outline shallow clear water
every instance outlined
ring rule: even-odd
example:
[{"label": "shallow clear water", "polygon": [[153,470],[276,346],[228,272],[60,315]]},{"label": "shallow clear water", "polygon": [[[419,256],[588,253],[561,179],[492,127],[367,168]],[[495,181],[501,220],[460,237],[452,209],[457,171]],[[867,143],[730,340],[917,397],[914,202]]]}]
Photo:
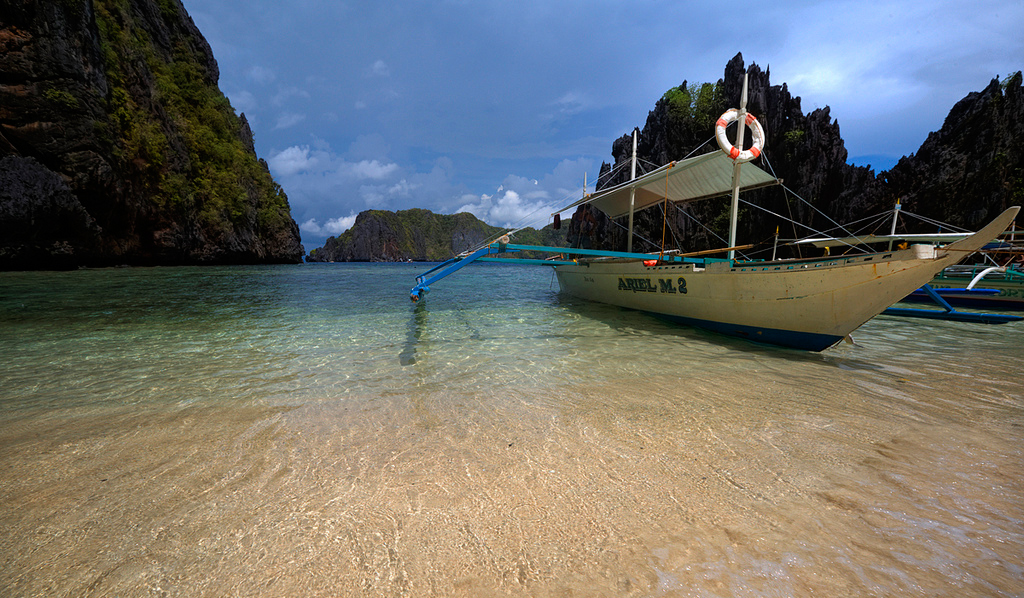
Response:
[{"label": "shallow clear water", "polygon": [[878,317],[853,335],[858,342],[815,354],[761,346],[663,323],[647,315],[562,297],[550,269],[475,265],[437,284],[424,303],[411,305],[407,294],[423,264],[323,264],[268,267],[115,269],[52,273],[0,273],[0,595],[477,596],[483,595],[706,596],[1021,595],[1024,591],[1024,397],[1022,324],[992,326]]}]

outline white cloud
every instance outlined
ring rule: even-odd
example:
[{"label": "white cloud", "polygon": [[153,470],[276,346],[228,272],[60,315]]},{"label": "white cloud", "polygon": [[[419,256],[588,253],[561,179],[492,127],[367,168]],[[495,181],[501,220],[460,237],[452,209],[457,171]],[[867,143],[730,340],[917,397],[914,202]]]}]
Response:
[{"label": "white cloud", "polygon": [[303,114],[289,113],[283,113],[278,119],[274,128],[275,130],[287,128],[295,125],[303,121],[307,117]]},{"label": "white cloud", "polygon": [[297,174],[310,168],[316,164],[316,159],[310,156],[310,150],[309,146],[292,146],[269,158],[268,163],[270,167],[276,175],[285,177]]},{"label": "white cloud", "polygon": [[300,225],[301,230],[318,235],[339,235],[353,226],[357,217],[353,212],[350,216],[328,219],[324,225],[320,226],[315,218],[311,218]]},{"label": "white cloud", "polygon": [[[333,153],[328,145],[320,139],[314,139],[313,149],[308,145],[292,146],[271,156],[268,162],[275,175],[283,177],[292,177],[299,174],[315,177],[314,184],[330,186],[358,181],[383,181],[390,178],[401,170],[398,164],[386,160],[368,159],[357,161],[348,161]],[[302,185],[303,181],[287,181],[292,185]],[[410,183],[398,183],[408,189]]]},{"label": "white cloud", "polygon": [[580,92],[571,91],[566,93],[554,102],[561,114],[568,116],[580,113],[588,108],[590,104],[589,100]]},{"label": "white cloud", "polygon": [[538,227],[543,227],[550,212],[548,201],[541,201],[533,202],[527,201],[515,191],[510,189],[506,189],[493,195],[482,194],[477,202],[465,204],[458,209],[455,213],[468,212],[473,214],[483,221],[496,226],[511,228],[527,225]]},{"label": "white cloud", "polygon": [[345,167],[354,177],[364,179],[373,179],[378,180],[386,178],[398,170],[398,165],[394,163],[382,163],[377,160],[362,160],[355,163],[345,163]]},{"label": "white cloud", "polygon": [[254,65],[247,70],[246,73],[247,77],[253,81],[260,84],[266,84],[272,82],[276,79],[275,73],[269,69],[259,65]]},{"label": "white cloud", "polygon": [[489,224],[508,228],[526,226],[541,228],[550,222],[552,212],[567,205],[582,195],[583,173],[595,169],[595,164],[591,159],[580,158],[573,160],[563,160],[553,170],[540,179],[511,175],[506,176],[493,195],[483,194],[479,196],[463,195],[460,199],[462,204],[455,212],[470,212]]},{"label": "white cloud", "polygon": [[388,189],[389,194],[394,197],[403,197],[407,198],[412,196],[412,192],[420,187],[420,185],[415,183],[410,183],[404,178]]},{"label": "white cloud", "polygon": [[390,77],[390,68],[383,60],[377,59],[371,67],[371,73],[376,76],[381,77]]}]

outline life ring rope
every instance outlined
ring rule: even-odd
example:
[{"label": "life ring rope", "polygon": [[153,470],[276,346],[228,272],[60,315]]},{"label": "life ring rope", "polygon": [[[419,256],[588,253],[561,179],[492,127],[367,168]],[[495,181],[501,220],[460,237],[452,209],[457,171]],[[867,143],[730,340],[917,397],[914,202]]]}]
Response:
[{"label": "life ring rope", "polygon": [[738,120],[739,114],[738,109],[729,109],[716,121],[716,137],[719,147],[735,161],[739,163],[747,162],[760,156],[765,140],[764,130],[759,122],[753,114],[747,112],[743,123],[750,129],[753,143],[749,149],[743,150],[734,146],[729,140],[726,134],[726,130],[729,124]]}]

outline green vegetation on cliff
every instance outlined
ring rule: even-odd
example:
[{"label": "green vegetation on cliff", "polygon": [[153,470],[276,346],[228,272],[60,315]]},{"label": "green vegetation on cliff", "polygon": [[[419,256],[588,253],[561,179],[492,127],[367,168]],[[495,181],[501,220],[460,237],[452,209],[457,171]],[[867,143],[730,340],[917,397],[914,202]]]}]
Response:
[{"label": "green vegetation on cliff", "polygon": [[[436,214],[425,209],[412,209],[395,212],[380,210],[368,210],[359,214],[353,227],[337,236],[328,238],[323,247],[312,250],[306,259],[312,262],[367,261],[442,261],[501,236],[507,229],[487,225],[468,212],[449,215]],[[530,228],[515,233],[514,243],[538,245],[561,245],[565,239],[565,230],[555,231],[549,226],[540,231]]]},{"label": "green vegetation on cliff", "polygon": [[681,86],[671,88],[661,98],[668,104],[670,116],[679,123],[695,131],[703,133],[714,128],[717,117],[717,111],[724,102],[722,82],[714,83],[696,83],[688,85],[684,82]]},{"label": "green vegetation on cliff", "polygon": [[[261,230],[280,227],[289,216],[287,198],[239,136],[242,126],[228,100],[216,85],[217,73],[211,73],[208,57],[187,38],[173,39],[171,48],[159,48],[145,28],[136,22],[137,17],[129,0],[95,0],[95,11],[110,92],[109,111],[114,156],[134,165],[146,195],[158,205],[183,214],[197,214],[200,224],[209,231],[223,235],[255,218]],[[136,62],[145,64],[153,78],[153,93],[145,99],[154,105],[142,106],[130,88],[132,75],[124,66]],[[159,0],[160,17],[169,21],[182,19],[180,3],[169,0]],[[184,148],[185,156],[174,154]]]},{"label": "green vegetation on cliff", "polygon": [[298,263],[302,257],[298,228],[291,216],[287,198],[255,152],[251,131],[244,115],[237,115],[218,86],[219,70],[211,49],[179,0],[60,0],[56,2],[7,2],[0,25],[0,72],[11,85],[0,85],[0,214],[0,269],[72,268],[81,266],[270,263]]}]

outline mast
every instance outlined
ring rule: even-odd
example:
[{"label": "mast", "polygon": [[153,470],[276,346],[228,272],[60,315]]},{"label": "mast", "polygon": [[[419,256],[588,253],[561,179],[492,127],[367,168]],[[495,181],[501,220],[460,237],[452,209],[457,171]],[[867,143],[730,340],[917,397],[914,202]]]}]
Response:
[{"label": "mast", "polygon": [[[635,188],[630,188],[630,206],[628,222],[628,230],[627,253],[632,252],[633,236],[634,209],[635,201]],[[632,153],[631,180],[636,179],[637,157],[637,138],[638,128],[635,127],[632,136]]]},{"label": "mast", "polygon": [[[733,185],[730,220],[729,247],[736,247],[737,218],[739,198],[740,172],[741,162],[735,161],[733,172]],[[748,77],[745,71],[744,75],[740,103],[737,120],[737,134],[735,147],[743,151],[746,123],[746,109],[748,81]],[[733,259],[735,251],[731,249],[728,254],[728,259]]]},{"label": "mast", "polygon": [[[896,231],[900,209],[901,209],[900,199],[898,197],[897,199],[893,213],[893,218],[890,232],[890,236],[894,236]],[[891,238],[888,245],[888,251],[892,251],[893,241]]]}]

